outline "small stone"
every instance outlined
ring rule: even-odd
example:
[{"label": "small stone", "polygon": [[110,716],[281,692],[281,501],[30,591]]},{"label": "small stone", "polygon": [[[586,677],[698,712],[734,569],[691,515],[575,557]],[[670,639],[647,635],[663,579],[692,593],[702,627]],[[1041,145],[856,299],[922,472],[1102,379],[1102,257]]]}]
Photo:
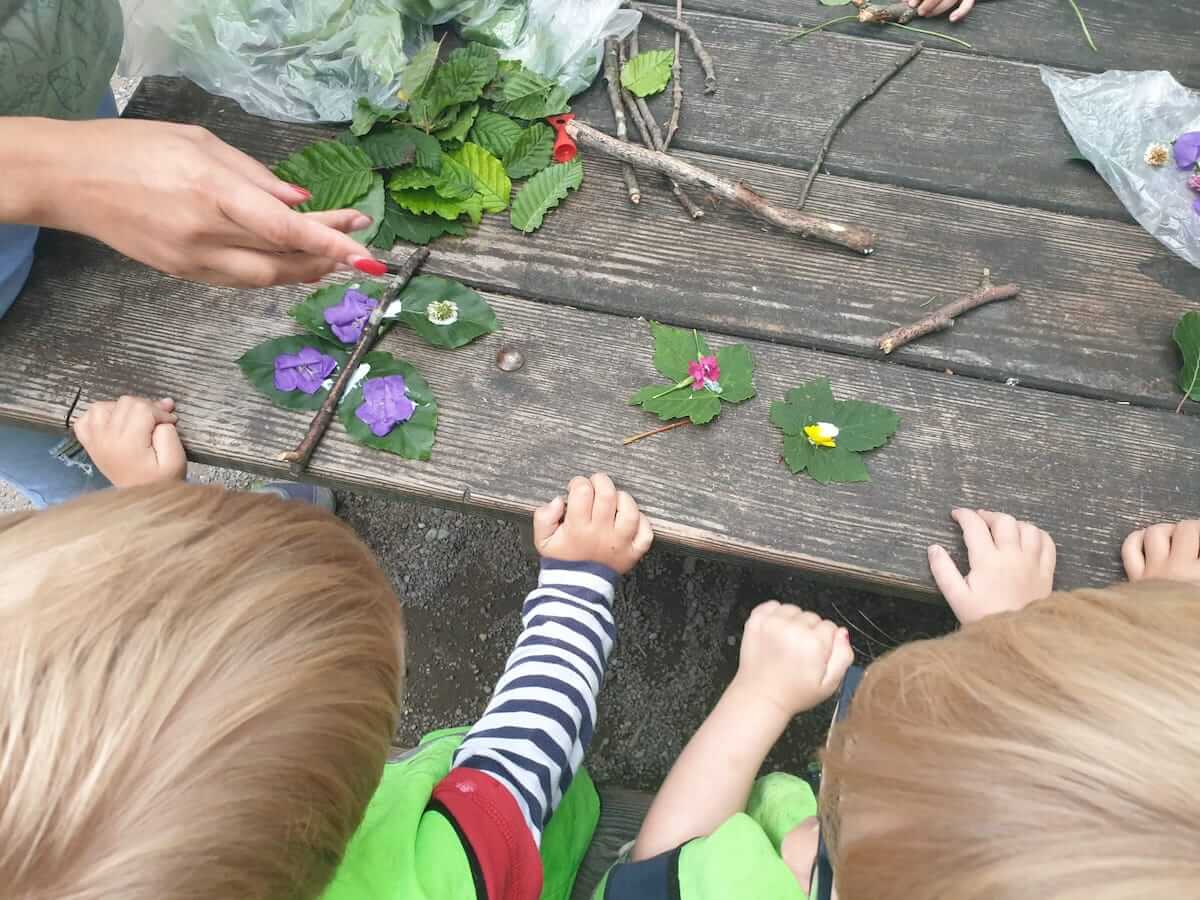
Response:
[{"label": "small stone", "polygon": [[520,370],[525,365],[525,359],[523,353],[515,347],[510,345],[505,345],[500,348],[496,355],[496,364],[499,369],[506,372],[514,372]]},{"label": "small stone", "polygon": [[731,635],[727,637],[727,644],[731,647],[736,646],[737,641],[735,636]]},{"label": "small stone", "polygon": [[442,527],[437,529],[436,535],[438,540],[446,540],[450,535],[449,529],[445,527]]},{"label": "small stone", "polygon": [[425,537],[426,541],[433,541],[437,539],[438,531],[436,528],[431,528],[426,531]]},{"label": "small stone", "polygon": [[487,634],[483,632],[477,633],[477,638],[479,642],[485,642],[487,638]]},{"label": "small stone", "polygon": [[683,567],[683,573],[690,576],[695,573],[697,565],[697,561],[695,557],[688,556],[684,558]]}]

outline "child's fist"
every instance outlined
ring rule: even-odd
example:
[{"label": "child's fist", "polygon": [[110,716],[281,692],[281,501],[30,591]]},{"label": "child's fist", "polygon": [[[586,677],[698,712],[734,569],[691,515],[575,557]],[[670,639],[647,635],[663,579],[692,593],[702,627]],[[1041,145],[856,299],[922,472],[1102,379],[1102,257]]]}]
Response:
[{"label": "child's fist", "polygon": [[589,478],[577,477],[569,483],[567,500],[559,496],[534,513],[534,545],[541,556],[564,561],[600,563],[623,575],[631,570],[650,548],[653,538],[652,527],[630,495],[617,489],[606,474],[597,474]]},{"label": "child's fist", "polygon": [[93,404],[74,426],[75,436],[101,472],[115,487],[129,487],[167,480],[182,480],[186,473],[186,456],[175,426],[174,402],[169,399],[155,401],[123,395],[118,401],[104,401]]},{"label": "child's fist", "polygon": [[952,9],[949,18],[950,22],[958,22],[965,18],[975,5],[976,0],[908,0],[909,7],[917,10],[918,14],[924,17],[939,16]]},{"label": "child's fist", "polygon": [[770,601],[757,607],[752,613],[744,629],[739,668],[733,684],[741,686],[748,697],[759,697],[770,702],[789,717],[811,709],[834,694],[854,658],[847,630],[798,607]]}]

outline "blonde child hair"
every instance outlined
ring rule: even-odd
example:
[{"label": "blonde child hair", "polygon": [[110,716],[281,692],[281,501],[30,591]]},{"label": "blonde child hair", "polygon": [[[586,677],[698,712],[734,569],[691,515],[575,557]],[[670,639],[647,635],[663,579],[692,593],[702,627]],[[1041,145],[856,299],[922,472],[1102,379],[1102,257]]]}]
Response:
[{"label": "blonde child hair", "polygon": [[173,484],[103,492],[48,511],[0,517],[0,893],[21,900],[187,900],[191,898],[312,898],[325,888],[379,781],[397,718],[404,668],[402,616],[391,586],[365,546],[336,518],[302,504],[214,488]]},{"label": "blonde child hair", "polygon": [[1057,594],[1015,613],[991,616],[949,637],[907,645],[874,663],[853,699],[846,723],[835,728],[824,762],[822,808],[841,900],[1001,900],[1032,897],[1062,900],[1200,897],[1200,587],[1163,581]]}]

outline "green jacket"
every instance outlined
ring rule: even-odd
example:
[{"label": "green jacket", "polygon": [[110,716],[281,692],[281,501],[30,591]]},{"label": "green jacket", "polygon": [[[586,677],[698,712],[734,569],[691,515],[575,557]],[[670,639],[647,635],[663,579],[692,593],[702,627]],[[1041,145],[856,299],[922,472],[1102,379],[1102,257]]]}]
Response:
[{"label": "green jacket", "polygon": [[[468,729],[435,732],[423,739],[418,748],[387,764],[380,785],[323,900],[477,900],[481,847],[468,849],[459,833],[470,831],[436,800],[450,773],[453,755]],[[540,900],[568,900],[578,871],[592,838],[599,816],[599,798],[586,770],[580,770],[544,833],[540,850],[543,879]]]},{"label": "green jacket", "polygon": [[41,116],[68,119],[94,118],[108,89],[120,55],[123,33],[122,11],[118,0],[0,0],[0,116]]}]

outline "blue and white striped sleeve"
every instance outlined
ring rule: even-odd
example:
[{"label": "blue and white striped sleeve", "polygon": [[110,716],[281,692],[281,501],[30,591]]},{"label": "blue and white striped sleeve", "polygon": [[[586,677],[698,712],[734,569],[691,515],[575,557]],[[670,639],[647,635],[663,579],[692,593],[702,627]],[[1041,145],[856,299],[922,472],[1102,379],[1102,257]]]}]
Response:
[{"label": "blue and white striped sleeve", "polygon": [[472,768],[490,774],[513,794],[537,842],[581,765],[596,724],[596,702],[616,636],[612,606],[618,574],[600,564],[543,560],[537,588],[527,598],[522,611],[524,628],[482,719],[473,727],[456,753],[454,767]]}]

